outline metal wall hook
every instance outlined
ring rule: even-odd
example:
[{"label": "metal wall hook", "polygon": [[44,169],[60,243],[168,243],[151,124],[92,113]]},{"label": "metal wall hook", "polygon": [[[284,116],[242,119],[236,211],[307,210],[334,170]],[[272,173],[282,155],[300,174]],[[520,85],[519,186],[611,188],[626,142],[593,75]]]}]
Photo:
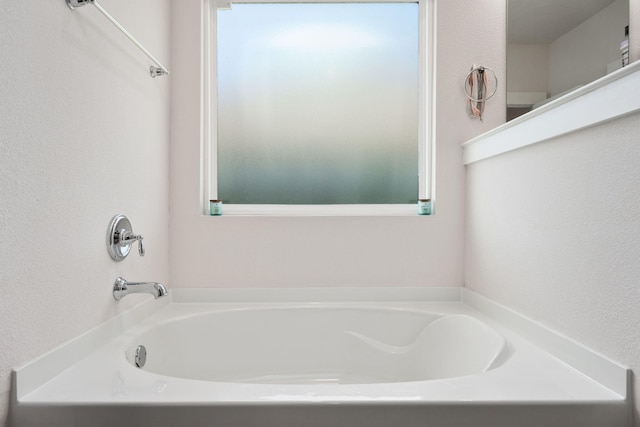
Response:
[{"label": "metal wall hook", "polygon": [[131,224],[126,216],[122,215],[117,215],[112,218],[107,231],[107,247],[109,254],[114,261],[121,261],[129,254],[132,244],[138,241],[138,251],[140,256],[145,256],[145,250],[143,244],[143,236],[133,233]]}]

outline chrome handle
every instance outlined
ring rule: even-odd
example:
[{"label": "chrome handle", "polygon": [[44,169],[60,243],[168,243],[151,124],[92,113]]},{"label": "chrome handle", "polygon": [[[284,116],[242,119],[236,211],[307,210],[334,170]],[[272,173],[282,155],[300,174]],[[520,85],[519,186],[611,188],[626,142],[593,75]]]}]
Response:
[{"label": "chrome handle", "polygon": [[119,233],[118,245],[123,246],[127,246],[137,241],[139,246],[138,247],[138,251],[140,256],[145,256],[145,250],[143,244],[143,236],[134,234],[133,232],[125,229],[121,229]]}]

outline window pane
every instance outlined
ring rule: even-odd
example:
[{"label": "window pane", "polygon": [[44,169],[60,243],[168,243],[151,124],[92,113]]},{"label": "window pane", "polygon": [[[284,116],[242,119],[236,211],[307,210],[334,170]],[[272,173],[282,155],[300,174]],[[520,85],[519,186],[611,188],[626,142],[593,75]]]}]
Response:
[{"label": "window pane", "polygon": [[233,4],[232,10],[218,10],[218,197],[227,203],[250,204],[361,204],[412,203],[417,200],[418,188],[418,7],[417,3],[357,4]]}]

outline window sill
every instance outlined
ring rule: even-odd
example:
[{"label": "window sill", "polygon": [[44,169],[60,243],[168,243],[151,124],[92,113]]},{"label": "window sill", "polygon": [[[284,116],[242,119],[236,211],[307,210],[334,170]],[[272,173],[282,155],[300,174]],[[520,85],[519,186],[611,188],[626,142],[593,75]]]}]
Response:
[{"label": "window sill", "polygon": [[536,109],[488,132],[468,141],[463,144],[463,163],[466,165],[511,151],[600,124],[640,110],[640,97],[636,95],[640,77],[640,61],[635,62]]},{"label": "window sill", "polygon": [[373,217],[394,216],[403,216],[426,217],[429,215],[418,215],[417,210],[417,204],[402,204],[388,205],[384,204],[366,205],[248,205],[230,204],[223,206],[223,213],[220,217],[231,216],[235,217],[240,216],[270,216],[274,217],[289,216],[320,217],[325,217],[330,216],[341,217],[345,216],[356,217],[369,216]]}]

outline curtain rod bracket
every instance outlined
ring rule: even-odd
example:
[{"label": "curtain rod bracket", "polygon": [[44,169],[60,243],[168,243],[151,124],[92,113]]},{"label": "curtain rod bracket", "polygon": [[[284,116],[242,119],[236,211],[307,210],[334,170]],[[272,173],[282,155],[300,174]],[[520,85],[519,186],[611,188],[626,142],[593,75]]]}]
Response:
[{"label": "curtain rod bracket", "polygon": [[66,0],[66,3],[68,7],[72,10],[78,7],[80,7],[90,3],[94,3],[95,0]]},{"label": "curtain rod bracket", "polygon": [[152,65],[151,67],[150,65],[150,74],[152,78],[154,78],[159,76],[168,75],[170,71],[159,67],[156,67]]}]

